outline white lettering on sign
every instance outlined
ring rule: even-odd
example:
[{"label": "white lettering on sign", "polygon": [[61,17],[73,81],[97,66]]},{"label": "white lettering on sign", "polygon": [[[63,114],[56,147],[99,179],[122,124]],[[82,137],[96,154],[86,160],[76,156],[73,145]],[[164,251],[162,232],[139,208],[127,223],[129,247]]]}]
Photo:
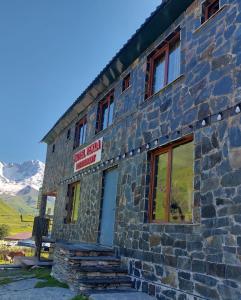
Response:
[{"label": "white lettering on sign", "polygon": [[73,158],[74,162],[74,172],[76,172],[88,167],[101,161],[102,145],[103,138],[101,138],[92,143],[88,146],[84,148],[78,152],[74,154]]}]

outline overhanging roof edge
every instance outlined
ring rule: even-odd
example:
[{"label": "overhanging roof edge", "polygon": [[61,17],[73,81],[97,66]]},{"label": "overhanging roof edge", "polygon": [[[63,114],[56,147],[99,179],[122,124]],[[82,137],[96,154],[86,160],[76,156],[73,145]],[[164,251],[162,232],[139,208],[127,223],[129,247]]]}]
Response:
[{"label": "overhanging roof edge", "polygon": [[[108,73],[110,67],[116,63],[117,59],[121,56],[127,56],[127,52],[129,52],[129,48],[133,47],[133,44],[137,43],[140,36],[148,29],[149,23],[154,23],[155,18],[159,18],[159,15],[163,15],[168,16],[168,10],[175,10],[177,16],[172,18],[167,19],[172,23],[182,12],[186,10],[186,8],[195,0],[182,0],[182,4],[177,0],[164,0],[149,17],[145,21],[140,27],[123,46],[115,55],[104,68],[81,94],[65,112],[57,121],[54,125],[42,139],[41,142],[45,142],[48,143],[48,136],[52,142],[51,134],[56,128],[68,113],[74,108],[76,104],[84,99],[84,98],[93,87],[101,81],[102,76]],[[135,59],[133,58],[131,63],[129,65],[142,53],[146,50],[141,48],[138,52],[137,48],[136,51],[137,53]],[[161,32],[163,32],[171,25],[167,22],[167,24],[162,25],[167,27]],[[158,36],[154,37],[154,41],[155,40]],[[126,68],[129,66],[125,66],[125,70]],[[162,33],[158,33],[159,35]]]}]

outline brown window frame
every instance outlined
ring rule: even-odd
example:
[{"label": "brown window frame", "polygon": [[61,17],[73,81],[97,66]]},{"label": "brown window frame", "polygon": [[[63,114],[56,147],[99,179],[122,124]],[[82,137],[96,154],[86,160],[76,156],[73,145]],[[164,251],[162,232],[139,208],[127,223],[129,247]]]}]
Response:
[{"label": "brown window frame", "polygon": [[[201,22],[202,24],[212,17],[220,8],[220,0],[206,0],[206,1],[202,3],[202,15]],[[215,5],[218,5],[218,9],[214,8]]]},{"label": "brown window frame", "polygon": [[[165,146],[152,151],[150,155],[151,155],[150,160],[150,189],[148,203],[148,212],[149,222],[152,223],[169,223],[170,209],[171,184],[172,184],[171,176],[172,172],[172,165],[173,149],[179,146],[189,143],[193,141],[193,136],[191,135],[183,138],[179,140],[169,144]],[[165,220],[156,220],[153,216],[153,199],[155,184],[155,157],[165,153],[168,153],[168,157],[167,178],[167,189],[165,203]],[[187,223],[190,224],[190,222],[187,222],[183,221],[183,222],[179,224],[183,224]],[[175,223],[170,223],[173,224]]]},{"label": "brown window frame", "polygon": [[[110,106],[113,102],[114,104],[114,90],[112,90],[99,102],[98,107],[97,117],[96,128],[96,133],[97,133],[103,130],[102,118],[103,116],[103,108],[106,103],[108,107],[107,124],[106,128],[113,123],[109,124],[109,120]],[[112,119],[113,121],[113,117],[112,115]]]},{"label": "brown window frame", "polygon": [[168,77],[169,59],[170,51],[175,44],[179,41],[180,43],[180,29],[178,29],[170,35],[167,39],[148,56],[147,60],[148,70],[146,78],[146,88],[145,99],[147,99],[153,95],[154,93],[153,88],[154,78],[154,74],[156,63],[160,57],[164,56],[165,58],[165,62],[164,81],[163,88],[170,83],[168,83]]},{"label": "brown window frame", "polygon": [[66,206],[67,214],[66,219],[66,223],[69,224],[74,224],[77,222],[73,220],[73,212],[74,206],[73,192],[72,192],[74,187],[76,188],[77,185],[80,184],[80,181],[76,181],[76,182],[69,184],[68,183],[68,188],[67,192],[68,202]]},{"label": "brown window frame", "polygon": [[122,82],[122,92],[123,92],[130,87],[130,83],[131,77],[129,72],[124,78]]},{"label": "brown window frame", "polygon": [[75,128],[75,133],[73,149],[75,149],[81,145],[85,144],[86,140],[87,130],[86,128],[85,134],[82,141],[80,141],[80,132],[81,128],[85,125],[87,126],[87,116],[85,116],[82,118],[76,123]]}]

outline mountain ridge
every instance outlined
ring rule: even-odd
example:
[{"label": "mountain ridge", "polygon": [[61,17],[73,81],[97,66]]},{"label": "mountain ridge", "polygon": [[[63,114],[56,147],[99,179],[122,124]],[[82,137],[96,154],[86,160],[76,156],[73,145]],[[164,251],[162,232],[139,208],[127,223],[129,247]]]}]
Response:
[{"label": "mountain ridge", "polygon": [[21,213],[31,213],[36,214],[36,206],[38,195],[39,189],[42,185],[45,164],[38,160],[30,160],[22,163],[6,163],[0,160],[0,196],[7,204]]}]

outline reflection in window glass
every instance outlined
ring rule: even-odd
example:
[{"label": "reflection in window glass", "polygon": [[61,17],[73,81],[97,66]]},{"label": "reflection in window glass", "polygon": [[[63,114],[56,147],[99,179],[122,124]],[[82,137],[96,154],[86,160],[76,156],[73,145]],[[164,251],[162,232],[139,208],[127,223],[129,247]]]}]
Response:
[{"label": "reflection in window glass", "polygon": [[109,116],[108,125],[111,125],[113,121],[113,113],[114,103],[113,100],[110,104],[109,109]]},{"label": "reflection in window glass", "polygon": [[75,184],[72,188],[72,202],[73,204],[72,209],[72,213],[71,220],[72,222],[76,222],[78,218],[78,213],[80,201],[80,184],[79,182]]},{"label": "reflection in window glass", "polygon": [[153,203],[153,209],[154,218],[157,220],[163,221],[165,220],[165,216],[166,196],[167,173],[168,155],[168,153],[165,153],[161,155],[156,157],[155,168],[156,166],[155,175],[155,179]]},{"label": "reflection in window glass", "polygon": [[189,143],[180,146],[173,149],[172,170],[172,179],[170,207],[170,222],[192,222],[192,204],[193,182],[193,147],[193,143]]},{"label": "reflection in window glass", "polygon": [[192,222],[192,206],[193,184],[193,178],[194,174],[193,169],[193,163],[194,159],[193,156],[194,146],[193,141],[187,143],[178,145],[179,146],[171,145],[164,152],[156,151],[154,153],[154,160],[152,166],[151,166],[153,174],[152,189],[152,219],[157,221],[177,223],[187,222],[188,223]]},{"label": "reflection in window glass", "polygon": [[153,93],[155,93],[157,92],[164,87],[165,69],[165,56],[162,56],[161,58],[155,61],[154,68],[153,86]]},{"label": "reflection in window glass", "polygon": [[168,74],[168,83],[169,83],[175,80],[180,74],[180,40],[179,42],[175,44],[175,45],[170,51],[169,57]]},{"label": "reflection in window glass", "polygon": [[106,127],[107,129],[108,123],[108,103],[105,103],[102,108],[102,120],[101,122],[102,126],[101,130],[105,129]]}]

